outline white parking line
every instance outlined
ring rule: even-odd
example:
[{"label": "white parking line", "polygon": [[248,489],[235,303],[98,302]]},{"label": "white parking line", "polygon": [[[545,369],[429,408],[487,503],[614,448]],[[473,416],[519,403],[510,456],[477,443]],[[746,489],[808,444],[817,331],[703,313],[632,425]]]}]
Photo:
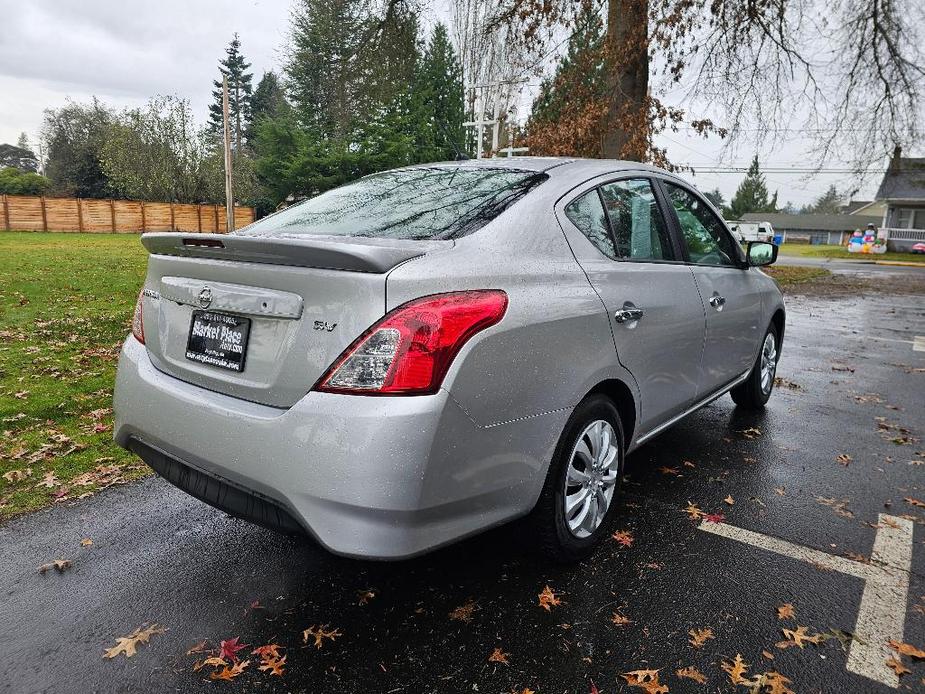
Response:
[{"label": "white parking line", "polygon": [[925,352],[925,336],[915,335],[913,342],[913,351],[920,351]]},{"label": "white parking line", "polygon": [[879,522],[869,565],[723,523],[702,522],[699,529],[785,556],[813,564],[861,579],[865,582],[854,632],[857,640],[852,640],[846,664],[847,670],[894,688],[899,687],[899,676],[887,666],[886,661],[892,654],[887,644],[892,639],[903,642],[903,634],[913,546],[913,522],[886,514],[879,514]]}]

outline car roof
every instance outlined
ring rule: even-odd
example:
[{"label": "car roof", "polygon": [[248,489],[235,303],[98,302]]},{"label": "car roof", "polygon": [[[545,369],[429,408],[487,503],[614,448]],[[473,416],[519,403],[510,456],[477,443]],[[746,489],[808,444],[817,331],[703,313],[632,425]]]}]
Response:
[{"label": "car roof", "polygon": [[632,161],[605,159],[518,156],[510,157],[472,159],[421,164],[406,168],[446,167],[506,169],[547,173],[551,178],[584,176],[588,178],[612,172],[640,170],[665,174],[670,173],[656,167]]}]

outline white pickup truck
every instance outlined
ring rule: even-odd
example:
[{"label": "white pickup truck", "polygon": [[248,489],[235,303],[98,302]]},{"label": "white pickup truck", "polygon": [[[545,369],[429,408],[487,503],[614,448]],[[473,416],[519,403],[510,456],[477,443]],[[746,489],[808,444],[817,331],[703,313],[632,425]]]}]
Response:
[{"label": "white pickup truck", "polygon": [[745,243],[749,241],[758,241],[769,242],[773,241],[775,233],[772,225],[768,222],[757,222],[733,220],[727,220],[727,224],[734,235],[741,243]]}]

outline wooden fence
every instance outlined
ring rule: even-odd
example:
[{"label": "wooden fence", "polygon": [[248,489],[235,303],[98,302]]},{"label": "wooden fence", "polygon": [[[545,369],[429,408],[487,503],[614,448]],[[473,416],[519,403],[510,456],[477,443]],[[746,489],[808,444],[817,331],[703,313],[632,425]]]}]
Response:
[{"label": "wooden fence", "polygon": [[[225,207],[221,205],[71,198],[51,198],[32,196],[2,195],[2,230],[110,233],[138,233],[150,231],[209,232],[225,233],[227,229]],[[250,207],[234,207],[235,228],[240,228],[255,221],[255,209]]]}]

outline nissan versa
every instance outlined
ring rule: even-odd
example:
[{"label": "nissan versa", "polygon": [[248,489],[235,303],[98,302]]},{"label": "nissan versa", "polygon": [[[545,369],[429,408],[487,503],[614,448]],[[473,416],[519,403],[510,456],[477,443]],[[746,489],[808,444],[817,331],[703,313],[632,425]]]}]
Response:
[{"label": "nissan versa", "polygon": [[755,267],[773,263],[778,250],[771,244],[753,241],[744,252],[710,204],[686,183],[659,169],[628,162],[531,158],[422,165],[371,175],[302,202],[228,235],[148,233],[141,239],[150,254],[148,272],[120,360],[115,393],[115,438],[180,489],[236,516],[282,530],[308,533],[332,552],[350,556],[394,559],[415,555],[525,515],[538,546],[557,560],[574,560],[586,556],[607,531],[625,455],[690,413],[728,391],[741,408],[762,408],[771,394],[786,321],[777,283]]}]

